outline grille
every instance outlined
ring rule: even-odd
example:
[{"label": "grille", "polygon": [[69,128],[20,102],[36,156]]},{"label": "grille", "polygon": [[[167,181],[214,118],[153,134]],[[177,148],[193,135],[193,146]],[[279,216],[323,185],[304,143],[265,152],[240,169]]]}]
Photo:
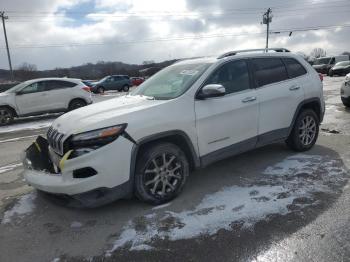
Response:
[{"label": "grille", "polygon": [[58,154],[62,156],[64,152],[64,134],[60,133],[56,130],[54,128],[50,127],[47,133],[47,137],[48,143],[53,150]]}]

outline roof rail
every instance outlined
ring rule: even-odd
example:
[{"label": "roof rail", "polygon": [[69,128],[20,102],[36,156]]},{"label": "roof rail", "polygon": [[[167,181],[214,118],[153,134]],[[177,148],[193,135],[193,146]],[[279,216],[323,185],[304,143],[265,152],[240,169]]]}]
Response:
[{"label": "roof rail", "polygon": [[237,54],[238,53],[250,52],[261,51],[266,52],[266,53],[271,50],[271,51],[280,52],[291,52],[288,49],[284,48],[265,48],[261,49],[251,49],[241,50],[231,51],[223,54],[218,57],[217,59],[221,59],[229,56],[233,56]]}]

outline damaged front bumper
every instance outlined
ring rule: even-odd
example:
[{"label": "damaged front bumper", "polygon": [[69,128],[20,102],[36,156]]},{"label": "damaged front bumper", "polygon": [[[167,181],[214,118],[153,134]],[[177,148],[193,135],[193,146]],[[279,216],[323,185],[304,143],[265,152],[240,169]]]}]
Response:
[{"label": "damaged front bumper", "polygon": [[[102,205],[123,197],[129,196],[131,192],[131,184],[128,178],[125,182],[119,179],[114,179],[114,185],[108,179],[110,176],[107,171],[103,175],[98,172],[104,170],[99,167],[105,165],[104,161],[99,161],[93,152],[73,159],[69,159],[70,151],[63,156],[53,155],[46,139],[39,136],[34,143],[27,148],[22,156],[22,160],[24,168],[24,177],[28,184],[41,191],[55,195],[67,199],[74,199],[84,206],[93,207]],[[95,170],[97,171],[91,175],[83,178],[75,178],[77,170],[83,172],[88,168]],[[96,164],[92,168],[90,163]]]}]

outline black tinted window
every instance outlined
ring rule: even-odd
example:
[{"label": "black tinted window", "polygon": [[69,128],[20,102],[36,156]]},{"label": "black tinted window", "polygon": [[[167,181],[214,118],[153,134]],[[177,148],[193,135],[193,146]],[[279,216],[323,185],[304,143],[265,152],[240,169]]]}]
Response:
[{"label": "black tinted window", "polygon": [[257,84],[259,87],[265,85],[273,83],[282,81],[288,79],[288,77],[286,69],[281,59],[279,58],[259,58],[255,59],[252,59],[252,62],[255,76]]},{"label": "black tinted window", "polygon": [[283,60],[287,68],[288,74],[290,78],[293,78],[306,74],[307,72],[303,66],[296,60],[292,58],[283,58]]},{"label": "black tinted window", "polygon": [[250,88],[249,76],[248,69],[247,65],[245,61],[241,60],[242,61],[235,61],[229,62],[220,67],[218,70],[213,73],[207,81],[206,84],[220,84],[224,86],[227,94],[228,94],[248,89]]},{"label": "black tinted window", "polygon": [[65,81],[51,80],[53,81],[46,81],[46,89],[49,90],[54,90],[66,88],[70,88],[76,86],[76,84],[71,82]]}]

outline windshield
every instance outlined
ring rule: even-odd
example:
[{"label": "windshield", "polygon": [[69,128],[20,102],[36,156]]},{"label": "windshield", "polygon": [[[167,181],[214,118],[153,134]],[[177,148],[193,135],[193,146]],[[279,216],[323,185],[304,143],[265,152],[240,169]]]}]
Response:
[{"label": "windshield", "polygon": [[316,59],[316,62],[315,60],[314,65],[317,65],[328,64],[331,58],[327,57],[329,58],[320,58]]},{"label": "windshield", "polygon": [[99,83],[103,82],[111,76],[107,76],[103,78],[98,81]]},{"label": "windshield", "polygon": [[136,89],[129,95],[141,95],[153,97],[155,99],[172,99],[177,97],[181,95],[188,90],[191,86],[205,71],[211,64],[209,63],[196,63],[194,64],[185,64],[173,65],[166,68],[162,70],[146,81],[139,86],[140,87]]},{"label": "windshield", "polygon": [[350,61],[341,61],[343,62],[339,62],[334,66],[346,66],[350,65]]},{"label": "windshield", "polygon": [[27,81],[20,83],[16,85],[4,92],[5,93],[14,93],[19,90],[20,90],[24,87],[30,84],[32,82],[30,81]]}]

